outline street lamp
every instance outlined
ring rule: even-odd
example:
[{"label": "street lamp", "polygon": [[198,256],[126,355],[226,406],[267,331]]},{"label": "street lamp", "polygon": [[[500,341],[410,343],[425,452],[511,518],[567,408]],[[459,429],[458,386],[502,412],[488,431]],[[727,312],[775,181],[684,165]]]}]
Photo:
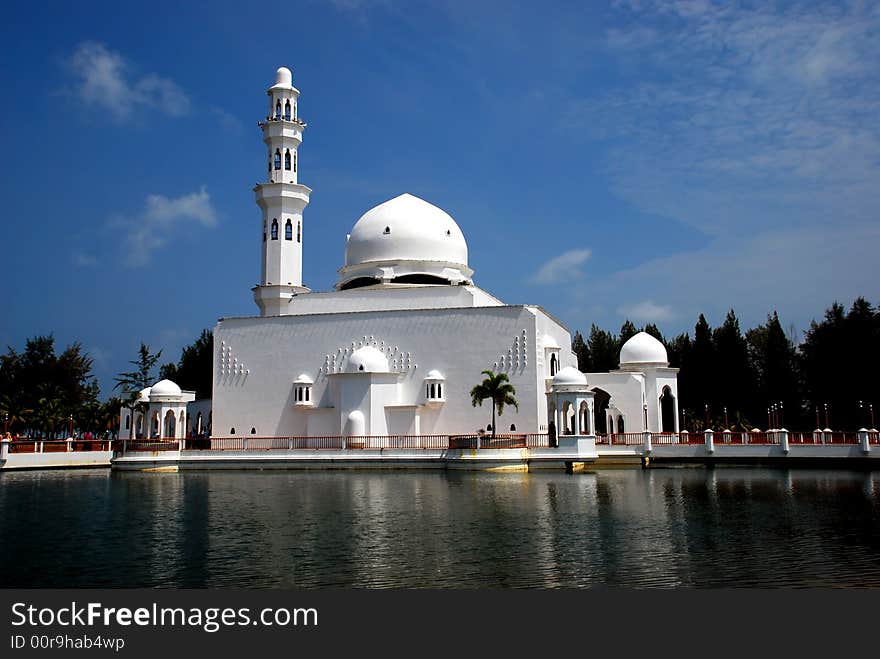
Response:
[{"label": "street lamp", "polygon": [[874,419],[873,406],[872,404],[869,404],[869,410],[871,421],[871,429],[873,430],[875,427]]},{"label": "street lamp", "polygon": [[829,419],[828,406],[829,408],[827,401],[824,405],[825,424],[825,428],[830,428]]},{"label": "street lamp", "polygon": [[726,406],[723,409],[724,413],[725,423],[725,429],[729,429],[728,414]]},{"label": "street lamp", "polygon": [[784,421],[783,417],[784,413],[784,408],[783,403],[781,400],[779,403],[779,428],[784,428]]}]

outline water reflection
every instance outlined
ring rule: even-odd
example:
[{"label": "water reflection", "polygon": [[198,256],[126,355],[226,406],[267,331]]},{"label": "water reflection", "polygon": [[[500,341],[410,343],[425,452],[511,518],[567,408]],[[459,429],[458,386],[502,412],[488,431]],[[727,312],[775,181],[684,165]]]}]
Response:
[{"label": "water reflection", "polygon": [[607,585],[641,587],[798,586],[880,586],[880,485],[875,473],[833,470],[681,469],[622,469],[570,475],[560,473],[286,472],[111,473],[103,470],[0,473],[0,556],[5,557],[0,584],[6,587],[538,587],[545,588]]}]

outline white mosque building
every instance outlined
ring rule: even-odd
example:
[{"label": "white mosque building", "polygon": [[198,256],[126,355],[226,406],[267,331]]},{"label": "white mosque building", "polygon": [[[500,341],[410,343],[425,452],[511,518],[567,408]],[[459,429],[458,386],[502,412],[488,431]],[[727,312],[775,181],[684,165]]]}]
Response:
[{"label": "white mosque building", "polygon": [[[363,213],[346,237],[344,262],[332,291],[313,292],[302,282],[302,258],[306,232],[304,213],[312,190],[299,183],[297,154],[306,124],[298,118],[299,91],[292,85],[291,70],[281,67],[268,91],[268,116],[261,124],[267,159],[267,180],[254,189],[262,215],[255,238],[261,253],[261,282],[252,289],[259,316],[222,318],[214,329],[213,395],[210,405],[166,380],[141,393],[152,433],[172,438],[201,432],[209,423],[211,436],[312,437],[335,436],[450,435],[490,430],[491,402],[474,408],[469,391],[483,379],[482,370],[506,373],[516,389],[518,409],[508,407],[497,419],[497,432],[591,435],[600,432],[678,432],[677,369],[669,368],[664,345],[646,333],[639,333],[622,346],[619,371],[585,374],[577,370],[569,329],[539,305],[506,304],[474,283],[466,239],[456,221],[442,209],[409,193],[397,196]],[[120,436],[143,434],[143,416],[131,420],[123,409]]]}]

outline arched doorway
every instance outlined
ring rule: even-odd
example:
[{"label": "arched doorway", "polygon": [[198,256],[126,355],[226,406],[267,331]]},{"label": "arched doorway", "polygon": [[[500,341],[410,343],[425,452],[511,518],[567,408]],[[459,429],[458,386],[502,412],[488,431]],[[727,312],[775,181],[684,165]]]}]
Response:
[{"label": "arched doorway", "polygon": [[176,423],[176,418],[174,412],[170,409],[165,416],[163,428],[163,437],[170,438],[175,437]]},{"label": "arched doorway", "polygon": [[676,413],[675,412],[675,398],[669,386],[668,385],[663,387],[660,398],[661,416],[661,432],[666,433],[671,433],[675,432]]},{"label": "arched doorway", "polygon": [[348,416],[345,424],[344,435],[351,436],[361,437],[366,435],[365,422],[365,418],[362,412],[358,410],[353,410]]},{"label": "arched doorway", "polygon": [[567,435],[574,435],[575,417],[575,410],[573,405],[570,401],[566,401],[563,403],[562,418],[563,427],[562,434]]},{"label": "arched doorway", "polygon": [[594,432],[597,434],[605,434],[609,432],[607,421],[607,412],[611,398],[609,393],[597,387],[593,388],[594,396]]},{"label": "arched doorway", "polygon": [[592,434],[589,421],[590,420],[589,407],[586,401],[582,401],[580,405],[579,414],[580,435],[587,435]]}]

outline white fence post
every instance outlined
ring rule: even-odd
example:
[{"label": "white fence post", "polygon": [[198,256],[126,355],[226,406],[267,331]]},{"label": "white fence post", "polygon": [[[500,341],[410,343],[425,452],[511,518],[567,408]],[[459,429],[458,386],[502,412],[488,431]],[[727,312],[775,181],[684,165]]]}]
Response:
[{"label": "white fence post", "polygon": [[860,428],[858,432],[860,447],[863,453],[870,453],[870,446],[868,430],[864,428]]},{"label": "white fence post", "polygon": [[707,429],[704,433],[706,449],[708,453],[712,454],[714,451],[713,431],[711,429]]},{"label": "white fence post", "polygon": [[644,443],[644,449],[645,453],[650,453],[652,450],[652,437],[650,431],[646,431],[643,433]]},{"label": "white fence post", "polygon": [[0,462],[6,461],[8,457],[10,443],[11,443],[9,439],[4,438],[0,440]]},{"label": "white fence post", "polygon": [[779,442],[783,453],[788,455],[789,449],[789,430],[783,428],[778,431],[779,438]]}]

